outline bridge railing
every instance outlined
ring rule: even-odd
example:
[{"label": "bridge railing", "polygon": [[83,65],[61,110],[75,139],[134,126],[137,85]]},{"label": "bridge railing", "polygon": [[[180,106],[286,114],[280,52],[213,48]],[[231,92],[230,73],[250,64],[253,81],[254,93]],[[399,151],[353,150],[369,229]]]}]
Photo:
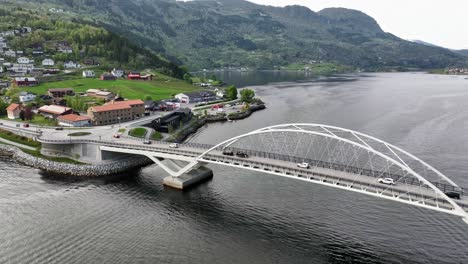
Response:
[{"label": "bridge railing", "polygon": [[[297,163],[308,162],[310,166],[323,168],[363,175],[375,178],[391,178],[398,182],[404,176],[385,172],[372,170],[351,166],[305,158],[274,153],[229,147],[234,152],[241,151],[251,156]],[[173,154],[184,154],[192,156],[198,156],[200,152],[191,151],[180,149],[169,149],[168,146],[172,142],[158,141],[151,141],[158,143],[153,145],[139,145],[123,143],[112,141],[101,140],[83,139],[55,140],[39,138],[39,142],[50,143],[84,144],[88,143],[97,144],[103,144],[109,146],[141,150],[156,151]],[[451,185],[438,182],[430,182],[433,184],[443,192],[456,192],[462,196],[468,193],[468,190],[464,188],[457,188]],[[181,147],[183,147],[206,150],[214,146],[214,145],[190,142],[181,144]],[[420,182],[416,178],[411,178],[405,181],[405,183],[410,185],[421,186]],[[224,149],[220,147],[214,150],[221,151]],[[426,185],[422,185],[429,190],[430,187]],[[146,139],[141,139],[139,140],[143,141]]]}]

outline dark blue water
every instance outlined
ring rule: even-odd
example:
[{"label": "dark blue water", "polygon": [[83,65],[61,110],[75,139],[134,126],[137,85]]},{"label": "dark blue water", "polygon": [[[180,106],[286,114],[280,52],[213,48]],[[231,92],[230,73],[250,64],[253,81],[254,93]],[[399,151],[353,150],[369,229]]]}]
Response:
[{"label": "dark blue water", "polygon": [[[78,180],[46,175],[36,170],[2,159],[0,165],[0,263],[468,263],[468,227],[459,218],[363,195],[269,175],[210,165],[215,174],[213,180],[188,191],[182,192],[164,188],[161,183],[165,173],[154,165],[130,174],[95,180]],[[253,87],[268,105],[268,109],[254,114],[248,119],[232,123],[214,124],[203,130],[191,140],[198,142],[211,143],[269,125],[294,122],[322,123],[350,128],[379,137],[405,149],[422,158],[462,185],[468,186],[468,107],[468,80],[457,77],[404,73],[349,76],[350,80],[288,82],[262,85]],[[278,80],[274,72],[270,80]]]}]

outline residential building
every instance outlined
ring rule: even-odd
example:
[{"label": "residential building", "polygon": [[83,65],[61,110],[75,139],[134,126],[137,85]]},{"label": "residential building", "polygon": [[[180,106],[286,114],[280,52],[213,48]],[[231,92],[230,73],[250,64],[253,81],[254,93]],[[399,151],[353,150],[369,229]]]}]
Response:
[{"label": "residential building", "polygon": [[12,104],[6,108],[8,118],[11,119],[15,119],[20,118],[20,113],[22,110],[22,105],[13,103],[14,104]]},{"label": "residential building", "polygon": [[72,61],[68,61],[64,63],[64,67],[68,69],[80,68],[81,66],[81,65]]},{"label": "residential building", "polygon": [[49,89],[48,91],[48,95],[53,98],[62,98],[66,96],[73,96],[74,94],[74,89],[72,88],[56,88],[54,89]]},{"label": "residential building", "polygon": [[151,122],[151,127],[160,132],[168,133],[169,131],[169,127],[171,127],[175,129],[179,128],[180,124],[184,124],[188,122],[192,119],[192,113],[190,109],[188,108],[183,108],[175,110],[174,111],[167,115],[160,117],[156,119]]},{"label": "residential building", "polygon": [[7,49],[8,47],[7,43],[0,41],[0,49]]},{"label": "residential building", "polygon": [[111,72],[112,75],[118,78],[120,78],[124,76],[124,69],[118,68],[114,68]]},{"label": "residential building", "polygon": [[83,116],[74,114],[68,114],[66,115],[62,115],[57,117],[58,122],[59,125],[67,127],[84,127],[91,126],[91,118],[87,116]]},{"label": "residential building", "polygon": [[69,46],[64,46],[62,45],[58,47],[57,50],[58,51],[62,53],[64,53],[68,54],[73,53],[73,49]]},{"label": "residential building", "polygon": [[58,118],[56,117],[63,115],[70,114],[72,113],[72,109],[68,107],[61,106],[55,105],[47,105],[43,106],[38,109],[38,113],[39,113],[46,117],[53,118]]},{"label": "residential building", "polygon": [[219,100],[219,96],[218,98],[215,93],[211,91],[198,91],[200,92],[182,93],[175,95],[175,99],[176,98],[182,103],[188,103],[186,104],[193,103],[207,102],[212,101]]},{"label": "residential building", "polygon": [[113,75],[108,73],[105,73],[100,76],[100,80],[116,80],[117,78],[117,77]]},{"label": "residential building", "polygon": [[96,93],[95,93],[94,97],[98,98],[103,99],[106,101],[109,101],[115,98],[115,96],[112,92],[104,91],[100,91]]},{"label": "residential building", "polygon": [[91,70],[86,70],[82,72],[82,76],[86,78],[94,78],[95,76],[95,72]]},{"label": "residential building", "polygon": [[45,59],[42,61],[42,65],[45,66],[54,66],[55,64],[54,60],[50,59]]},{"label": "residential building", "polygon": [[151,80],[153,79],[153,75],[151,74],[142,75],[138,72],[130,72],[127,77],[127,79],[132,80]]},{"label": "residential building", "polygon": [[28,64],[32,61],[28,58],[26,57],[19,57],[17,60],[18,63],[23,64]]},{"label": "residential building", "polygon": [[10,50],[5,51],[4,54],[5,56],[10,57],[16,57],[16,52],[10,49]]},{"label": "residential building", "polygon": [[14,84],[17,86],[35,86],[39,84],[39,82],[33,77],[17,77],[16,79],[15,77]]},{"label": "residential building", "polygon": [[106,125],[129,121],[130,121],[143,116],[145,111],[144,106],[144,102],[141,100],[129,100],[125,101],[115,102],[114,101],[101,106],[93,106],[88,109],[88,115],[91,119],[91,122],[95,125]]},{"label": "residential building", "polygon": [[36,95],[31,93],[25,92],[21,92],[19,95],[19,101],[22,103],[27,103],[35,100],[36,99]]}]

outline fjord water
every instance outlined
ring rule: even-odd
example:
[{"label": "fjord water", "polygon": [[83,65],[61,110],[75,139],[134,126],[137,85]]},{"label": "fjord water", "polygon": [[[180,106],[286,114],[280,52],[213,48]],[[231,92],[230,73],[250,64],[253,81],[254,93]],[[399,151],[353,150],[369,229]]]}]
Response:
[{"label": "fjord water", "polygon": [[[0,165],[0,263],[468,263],[468,227],[459,218],[367,196],[274,176],[210,165],[215,174],[213,180],[188,191],[182,192],[164,188],[161,184],[164,172],[156,166],[150,166],[135,172],[103,179],[80,180],[48,175],[2,158]],[[256,91],[268,105],[268,109],[256,113],[249,118],[238,122],[208,125],[190,140],[197,142],[215,143],[233,136],[269,125],[296,122],[329,124],[357,130],[378,137],[403,148],[423,159],[463,186],[468,186],[468,80],[457,76],[430,75],[421,73],[392,73],[351,75],[332,78],[315,78],[308,76],[278,76],[276,72],[266,73],[241,73],[222,76],[226,81],[246,85],[253,84]],[[276,81],[303,79],[303,81],[266,84],[270,80]]]}]

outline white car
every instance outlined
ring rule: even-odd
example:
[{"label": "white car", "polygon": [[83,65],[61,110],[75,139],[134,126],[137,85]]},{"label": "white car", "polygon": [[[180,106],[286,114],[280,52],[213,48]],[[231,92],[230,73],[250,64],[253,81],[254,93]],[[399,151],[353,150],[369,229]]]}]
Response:
[{"label": "white car", "polygon": [[304,163],[306,162],[302,163],[298,163],[297,166],[297,167],[302,168],[308,169],[309,167],[309,163]]},{"label": "white car", "polygon": [[395,183],[393,179],[391,178],[379,178],[377,181],[380,183],[390,185],[395,185]]},{"label": "white car", "polygon": [[178,148],[179,146],[179,144],[177,143],[173,143],[168,146],[171,148]]}]

